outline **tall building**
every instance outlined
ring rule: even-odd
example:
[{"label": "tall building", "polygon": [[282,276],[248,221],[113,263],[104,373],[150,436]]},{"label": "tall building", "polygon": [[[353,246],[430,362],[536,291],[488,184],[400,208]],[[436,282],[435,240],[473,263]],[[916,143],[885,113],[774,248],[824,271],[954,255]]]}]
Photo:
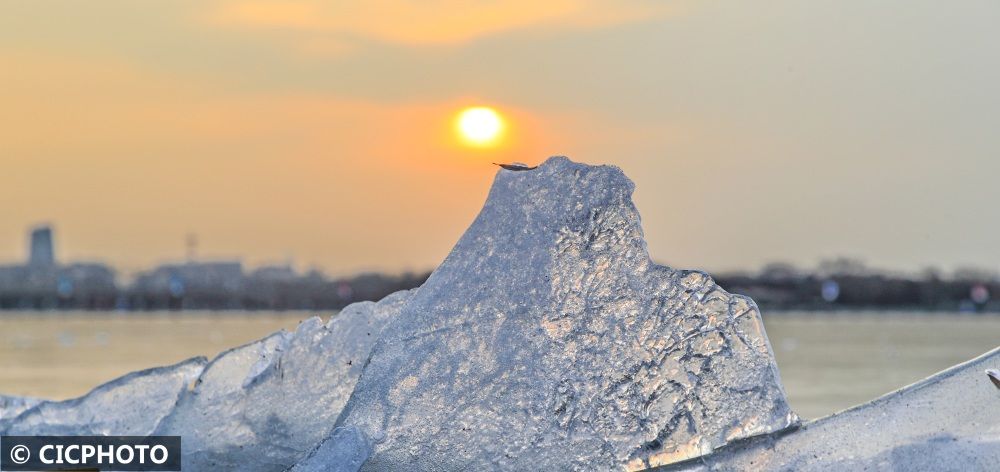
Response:
[{"label": "tall building", "polygon": [[33,229],[30,234],[30,243],[29,266],[51,266],[55,264],[52,229],[48,226],[40,226]]}]

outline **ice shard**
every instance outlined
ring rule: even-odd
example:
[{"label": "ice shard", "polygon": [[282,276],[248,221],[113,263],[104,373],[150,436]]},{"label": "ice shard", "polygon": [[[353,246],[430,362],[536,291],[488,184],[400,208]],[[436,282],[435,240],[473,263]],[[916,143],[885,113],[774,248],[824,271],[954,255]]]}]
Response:
[{"label": "ice shard", "polygon": [[66,401],[43,401],[25,410],[8,422],[0,425],[0,433],[11,435],[149,435],[163,417],[173,409],[182,392],[188,390],[204,367],[207,359],[200,357],[169,366],[153,368],[128,374],[99,386],[84,396]]},{"label": "ice shard", "polygon": [[677,270],[651,263],[632,199],[633,185],[617,167],[582,165],[557,156],[532,171],[499,171],[484,208],[439,268],[386,327],[337,425],[356,429],[372,442],[372,453],[362,470],[583,470],[640,469],[699,456],[733,441],[781,430],[798,422],[787,404],[758,310],[749,298],[727,293],[702,272]]},{"label": "ice shard", "polygon": [[763,436],[729,446],[712,455],[687,463],[666,467],[662,471],[731,471],[754,470],[792,471],[860,470],[885,471],[983,471],[1000,469],[1000,416],[996,415],[1000,401],[1000,392],[987,375],[985,369],[1000,369],[1000,348],[860,406],[804,424],[800,429],[784,434]]},{"label": "ice shard", "polygon": [[325,324],[317,317],[303,321],[293,333],[280,332],[256,342],[222,353],[207,366],[193,390],[185,393],[174,410],[156,430],[159,435],[182,435],[184,443],[183,470],[282,471],[295,464],[331,433],[334,423],[351,393],[380,331],[410,297],[413,291],[402,291],[391,295],[379,302],[363,302],[350,305]]}]

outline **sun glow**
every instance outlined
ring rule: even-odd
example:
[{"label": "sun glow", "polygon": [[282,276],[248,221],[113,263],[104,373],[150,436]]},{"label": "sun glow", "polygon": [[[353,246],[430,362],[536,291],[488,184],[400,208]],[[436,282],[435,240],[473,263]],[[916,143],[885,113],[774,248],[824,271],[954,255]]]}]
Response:
[{"label": "sun glow", "polygon": [[463,110],[459,115],[457,121],[457,129],[463,140],[469,144],[477,146],[490,146],[496,143],[502,135],[504,127],[504,121],[495,110],[487,107],[474,107]]}]

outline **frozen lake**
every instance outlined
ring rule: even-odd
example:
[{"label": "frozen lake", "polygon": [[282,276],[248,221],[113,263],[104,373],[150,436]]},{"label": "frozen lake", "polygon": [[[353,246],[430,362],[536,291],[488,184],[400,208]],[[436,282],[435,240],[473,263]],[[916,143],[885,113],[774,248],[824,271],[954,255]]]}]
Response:
[{"label": "frozen lake", "polygon": [[[818,417],[866,401],[992,349],[1000,344],[1000,317],[950,314],[866,313],[823,313],[777,312],[763,315],[792,408],[805,418]],[[105,313],[30,313],[0,312],[0,393],[63,399],[80,395],[102,382],[134,370],[176,362],[197,355],[213,356],[220,351],[250,341],[281,328],[292,329],[310,313],[173,313],[149,314]]]}]

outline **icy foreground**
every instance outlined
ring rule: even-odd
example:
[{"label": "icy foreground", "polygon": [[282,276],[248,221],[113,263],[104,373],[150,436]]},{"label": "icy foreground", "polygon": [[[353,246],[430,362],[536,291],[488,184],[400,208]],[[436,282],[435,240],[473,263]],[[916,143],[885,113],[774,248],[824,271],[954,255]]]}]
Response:
[{"label": "icy foreground", "polygon": [[[397,313],[412,292],[402,290],[377,303],[367,302],[352,304],[325,324],[318,317],[303,321],[294,333],[279,332],[249,344],[226,351],[210,362],[201,357],[175,365],[132,373],[107,383],[78,399],[56,402],[0,396],[0,433],[14,435],[180,435],[183,442],[183,469],[187,471],[282,471],[295,464],[331,434],[332,426],[349,397],[382,327]],[[353,470],[368,456],[364,450],[352,446],[360,455]]]},{"label": "icy foreground", "polygon": [[760,437],[730,446],[715,454],[686,464],[663,468],[663,471],[732,471],[755,470],[794,471],[861,470],[880,471],[980,471],[997,470],[1000,465],[1000,418],[996,415],[1000,393],[984,373],[984,369],[1000,367],[1000,348],[861,406],[807,424],[791,434]]},{"label": "icy foreground", "polygon": [[184,447],[182,468],[186,471],[234,470],[247,471],[280,471],[295,463],[328,436],[336,419],[350,395],[380,330],[408,299],[411,292],[397,292],[377,303],[367,302],[352,304],[325,324],[317,317],[303,321],[294,333],[279,332],[256,342],[222,353],[205,368],[194,389],[184,393],[173,410],[156,429],[156,435],[182,435]]},{"label": "icy foreground", "polygon": [[798,422],[786,402],[758,310],[750,299],[724,292],[704,273],[674,270],[651,263],[631,196],[634,186],[617,167],[580,165],[561,157],[551,159],[534,171],[499,171],[483,210],[443,263],[385,329],[337,425],[356,428],[373,442],[373,451],[362,470],[439,470],[640,469],[699,456],[734,440],[780,430]]},{"label": "icy foreground", "polygon": [[201,372],[207,360],[199,357],[170,366],[149,369],[132,373],[99,386],[83,397],[64,401],[42,401],[23,411],[13,419],[0,421],[0,433],[7,435],[126,435],[143,436],[151,434],[159,421],[171,411],[182,393],[187,390]]}]

